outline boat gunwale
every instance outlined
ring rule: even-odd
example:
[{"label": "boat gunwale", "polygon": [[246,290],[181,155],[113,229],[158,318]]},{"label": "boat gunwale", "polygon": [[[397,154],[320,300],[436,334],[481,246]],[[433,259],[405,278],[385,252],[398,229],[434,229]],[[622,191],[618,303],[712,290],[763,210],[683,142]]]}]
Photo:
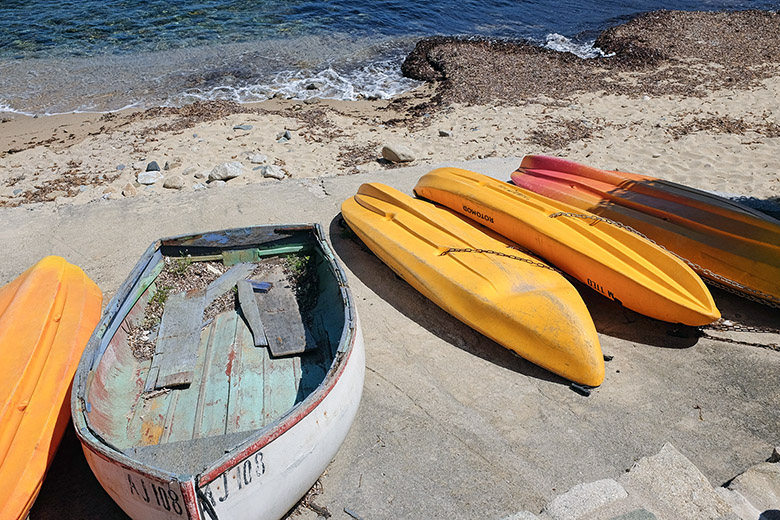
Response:
[{"label": "boat gunwale", "polygon": [[247,432],[247,439],[233,447],[223,456],[215,460],[205,469],[197,474],[178,474],[139,462],[115,447],[90,426],[87,416],[89,405],[85,395],[95,369],[104,354],[110,338],[104,342],[105,334],[117,320],[120,324],[126,315],[119,316],[125,302],[140,282],[160,248],[176,240],[188,238],[198,234],[187,234],[155,240],[148,248],[136,264],[128,277],[107,306],[85,349],[76,372],[71,396],[72,416],[77,434],[84,446],[110,462],[162,481],[185,483],[194,481],[195,486],[207,484],[248,456],[258,451],[291,429],[318,406],[332,390],[341,377],[351,356],[357,335],[357,322],[353,298],[344,273],[319,223],[308,224],[272,225],[252,226],[207,232],[201,234],[229,233],[249,229],[265,228],[275,231],[309,231],[314,243],[320,250],[335,278],[344,304],[344,324],[336,352],[327,373],[315,390],[273,422],[259,429]]}]

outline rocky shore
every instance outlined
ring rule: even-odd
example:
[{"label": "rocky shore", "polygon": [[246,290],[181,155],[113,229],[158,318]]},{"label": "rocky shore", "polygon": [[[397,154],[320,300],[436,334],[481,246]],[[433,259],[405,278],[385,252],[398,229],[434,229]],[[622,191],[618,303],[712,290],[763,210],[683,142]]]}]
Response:
[{"label": "rocky shore", "polygon": [[[317,178],[393,168],[402,162],[420,164],[539,153],[556,154],[599,166],[651,173],[681,182],[706,176],[697,186],[741,196],[778,197],[778,181],[768,164],[776,159],[780,132],[776,112],[780,55],[780,15],[772,12],[750,11],[723,13],[659,11],[645,14],[603,32],[595,43],[607,56],[587,59],[521,42],[436,37],[421,40],[403,63],[404,75],[427,82],[418,89],[390,100],[335,101],[275,99],[247,106],[229,102],[199,102],[188,106],[102,114],[74,114],[33,118],[9,114],[0,118],[0,208],[42,203],[69,204],[95,203],[118,198],[172,194],[181,190],[200,190],[230,184],[274,183],[289,177],[315,183]],[[734,183],[730,167],[740,164]]]}]

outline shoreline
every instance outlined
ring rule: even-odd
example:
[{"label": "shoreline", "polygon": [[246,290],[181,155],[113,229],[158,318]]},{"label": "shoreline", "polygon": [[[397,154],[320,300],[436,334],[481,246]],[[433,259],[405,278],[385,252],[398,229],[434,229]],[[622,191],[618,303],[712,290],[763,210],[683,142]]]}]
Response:
[{"label": "shoreline", "polygon": [[[422,39],[402,64],[405,75],[426,83],[389,100],[274,99],[246,104],[225,101],[197,102],[177,108],[132,109],[106,113],[75,113],[40,117],[0,114],[0,208],[34,204],[80,204],[140,196],[168,196],[177,192],[219,187],[223,181],[210,182],[209,175],[222,164],[233,163],[240,176],[227,180],[231,185],[278,182],[284,178],[307,179],[396,168],[381,156],[384,145],[406,147],[418,164],[542,153],[560,155],[594,166],[649,174],[721,193],[775,201],[780,195],[780,183],[773,167],[780,137],[776,100],[780,95],[780,14],[766,11],[708,12],[658,11],[640,16],[603,32],[596,43],[614,57],[586,59],[524,43],[441,37]],[[152,184],[138,178],[153,161],[161,170]],[[662,28],[678,30],[675,37]]]}]

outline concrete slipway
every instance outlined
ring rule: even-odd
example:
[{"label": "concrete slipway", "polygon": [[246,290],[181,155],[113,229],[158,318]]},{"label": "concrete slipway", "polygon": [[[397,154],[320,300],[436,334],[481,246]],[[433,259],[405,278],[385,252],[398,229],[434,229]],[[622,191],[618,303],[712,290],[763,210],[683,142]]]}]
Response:
[{"label": "concrete slipway", "polygon": [[[521,518],[533,518],[523,511],[555,517],[553,500],[572,488],[574,506],[587,503],[578,494],[584,484],[607,480],[606,490],[639,459],[672,451],[716,488],[765,459],[780,442],[780,352],[755,345],[780,344],[780,334],[722,333],[738,343],[680,336],[670,324],[654,321],[618,307],[584,287],[580,289],[595,321],[605,354],[611,355],[604,384],[587,398],[571,390],[565,381],[529,363],[469,329],[418,294],[339,227],[339,206],[364,182],[380,181],[409,193],[419,177],[433,167],[418,166],[358,175],[286,181],[119,200],[103,200],[80,206],[52,204],[0,209],[0,283],[8,282],[41,257],[55,253],[82,267],[103,288],[107,302],[148,245],[157,237],[222,228],[289,222],[320,222],[330,233],[331,242],[345,267],[358,304],[367,350],[366,379],[361,407],[349,436],[322,480],[323,492],[313,500],[336,518]],[[90,475],[72,432],[67,437],[30,518],[125,518]],[[719,291],[713,293],[724,316],[751,325],[780,327],[780,313]],[[520,162],[519,157],[452,164],[505,179]],[[663,511],[639,502],[629,507],[612,507],[609,518],[633,509],[631,518],[665,517]],[[661,465],[652,479],[668,479]],[[307,509],[301,517],[314,518],[318,515]],[[562,517],[579,517],[571,510]]]}]

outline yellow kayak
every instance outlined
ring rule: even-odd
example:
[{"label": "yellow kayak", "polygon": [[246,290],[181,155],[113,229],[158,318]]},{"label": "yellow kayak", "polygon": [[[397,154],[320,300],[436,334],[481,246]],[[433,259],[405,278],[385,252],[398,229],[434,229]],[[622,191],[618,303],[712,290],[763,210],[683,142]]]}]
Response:
[{"label": "yellow kayak", "polygon": [[0,426],[0,519],[25,519],[38,493],[70,418],[70,387],[82,352],[100,316],[102,299],[101,291],[80,269],[59,257],[50,256],[41,260],[13,281],[0,288],[0,351],[4,355],[0,369]]},{"label": "yellow kayak", "polygon": [[694,326],[704,325],[718,319],[720,315],[708,290],[702,281],[683,261],[639,235],[609,221],[568,205],[504,182],[470,171],[453,168],[441,168],[424,175],[414,188],[417,195],[444,205],[488,227],[543,258],[603,295],[635,311],[655,319]]},{"label": "yellow kayak", "polygon": [[559,273],[540,261],[510,247],[510,243],[484,228],[480,229],[448,210],[411,197],[382,184],[362,184],[356,196],[342,203],[342,215],[350,227],[367,246],[396,273],[433,302],[464,323],[528,360],[571,381],[590,386],[599,386],[604,378],[604,363],[596,331],[587,309],[575,288]]}]

